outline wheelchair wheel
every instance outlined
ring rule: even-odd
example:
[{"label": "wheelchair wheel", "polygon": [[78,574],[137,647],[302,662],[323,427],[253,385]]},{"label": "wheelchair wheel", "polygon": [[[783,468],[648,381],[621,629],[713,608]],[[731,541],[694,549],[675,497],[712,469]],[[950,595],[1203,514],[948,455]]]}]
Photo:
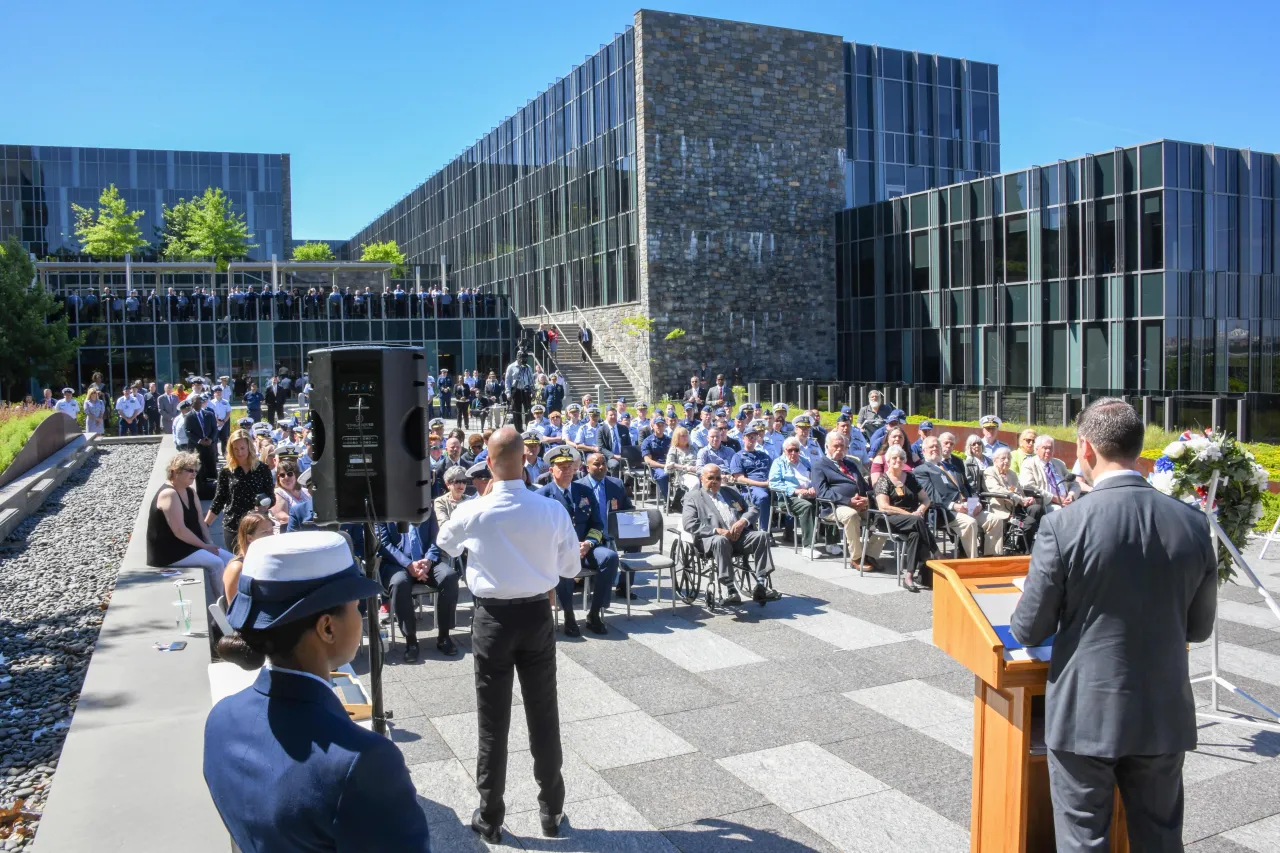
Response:
[{"label": "wheelchair wheel", "polygon": [[672,542],[669,555],[675,567],[672,572],[673,584],[674,589],[681,597],[685,604],[692,604],[696,600],[700,587],[701,577],[695,562],[694,556],[686,544],[677,539]]}]

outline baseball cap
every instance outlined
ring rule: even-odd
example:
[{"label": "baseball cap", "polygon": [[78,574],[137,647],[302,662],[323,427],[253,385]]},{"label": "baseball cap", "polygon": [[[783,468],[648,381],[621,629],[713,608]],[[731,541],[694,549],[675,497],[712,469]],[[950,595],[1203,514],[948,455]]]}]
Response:
[{"label": "baseball cap", "polygon": [[894,409],[890,414],[887,421],[895,421],[900,422],[905,421],[905,413],[899,409]]},{"label": "baseball cap", "polygon": [[932,430],[934,426],[931,420],[923,420],[918,424],[918,429],[923,430]]}]

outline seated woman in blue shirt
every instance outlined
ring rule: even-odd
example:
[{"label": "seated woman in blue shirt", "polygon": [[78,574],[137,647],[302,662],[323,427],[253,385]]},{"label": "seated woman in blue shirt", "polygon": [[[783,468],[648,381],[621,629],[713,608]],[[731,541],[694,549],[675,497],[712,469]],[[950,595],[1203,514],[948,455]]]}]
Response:
[{"label": "seated woman in blue shirt", "polygon": [[357,601],[380,594],[382,587],[359,571],[346,540],[334,531],[305,531],[258,539],[249,547],[227,619],[236,632],[218,641],[221,658],[249,670],[262,668],[253,685],[216,703],[206,722],[203,767],[210,794],[235,844],[243,851],[379,851],[383,853],[426,853],[430,849],[427,825],[402,755],[395,743],[352,722],[331,686],[329,673],[353,659],[363,637]]}]

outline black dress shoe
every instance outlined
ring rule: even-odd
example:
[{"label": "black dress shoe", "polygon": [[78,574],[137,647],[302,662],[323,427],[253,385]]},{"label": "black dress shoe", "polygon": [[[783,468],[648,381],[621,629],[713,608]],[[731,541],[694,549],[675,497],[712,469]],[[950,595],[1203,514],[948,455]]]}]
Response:
[{"label": "black dress shoe", "polygon": [[753,600],[762,605],[770,601],[777,601],[782,597],[780,592],[775,589],[769,589],[763,584],[757,584],[754,589],[753,594]]},{"label": "black dress shoe", "polygon": [[544,812],[540,812],[540,819],[542,834],[547,838],[558,837],[561,825],[566,815],[562,812],[555,815],[550,815]]},{"label": "black dress shoe", "polygon": [[497,844],[501,843],[502,836],[501,831],[501,826],[494,827],[489,825],[482,819],[480,810],[478,807],[473,813],[471,821],[471,829],[479,835],[487,842],[493,844]]},{"label": "black dress shoe", "polygon": [[436,645],[439,652],[444,655],[449,657],[456,656],[458,652],[456,645],[450,637],[438,638]]},{"label": "black dress shoe", "polygon": [[420,652],[418,642],[406,643],[403,659],[404,663],[414,663],[419,660]]},{"label": "black dress shoe", "polygon": [[567,637],[581,637],[581,631],[577,624],[576,620],[572,618],[566,618],[564,625],[564,632]]},{"label": "black dress shoe", "polygon": [[[628,590],[622,587],[617,587],[615,590],[615,597],[619,599],[624,599],[628,597]],[[632,591],[629,595],[630,600],[638,600],[639,596]]]},{"label": "black dress shoe", "polygon": [[586,621],[586,625],[589,630],[598,635],[603,635],[607,633],[607,628],[602,616],[597,612],[587,614]]}]

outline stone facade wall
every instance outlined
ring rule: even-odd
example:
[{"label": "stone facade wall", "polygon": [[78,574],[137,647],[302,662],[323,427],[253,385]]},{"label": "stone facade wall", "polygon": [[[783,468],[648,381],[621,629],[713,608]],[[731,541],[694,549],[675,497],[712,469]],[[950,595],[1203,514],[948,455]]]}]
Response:
[{"label": "stone facade wall", "polygon": [[[635,14],[639,214],[642,311],[656,322],[648,353],[654,396],[687,386],[687,377],[704,361],[710,372],[730,372],[737,364],[748,377],[835,377],[836,369],[832,215],[843,207],[844,99],[842,38],[835,36],[644,10]],[[665,336],[677,327],[687,333],[673,342]]]}]

